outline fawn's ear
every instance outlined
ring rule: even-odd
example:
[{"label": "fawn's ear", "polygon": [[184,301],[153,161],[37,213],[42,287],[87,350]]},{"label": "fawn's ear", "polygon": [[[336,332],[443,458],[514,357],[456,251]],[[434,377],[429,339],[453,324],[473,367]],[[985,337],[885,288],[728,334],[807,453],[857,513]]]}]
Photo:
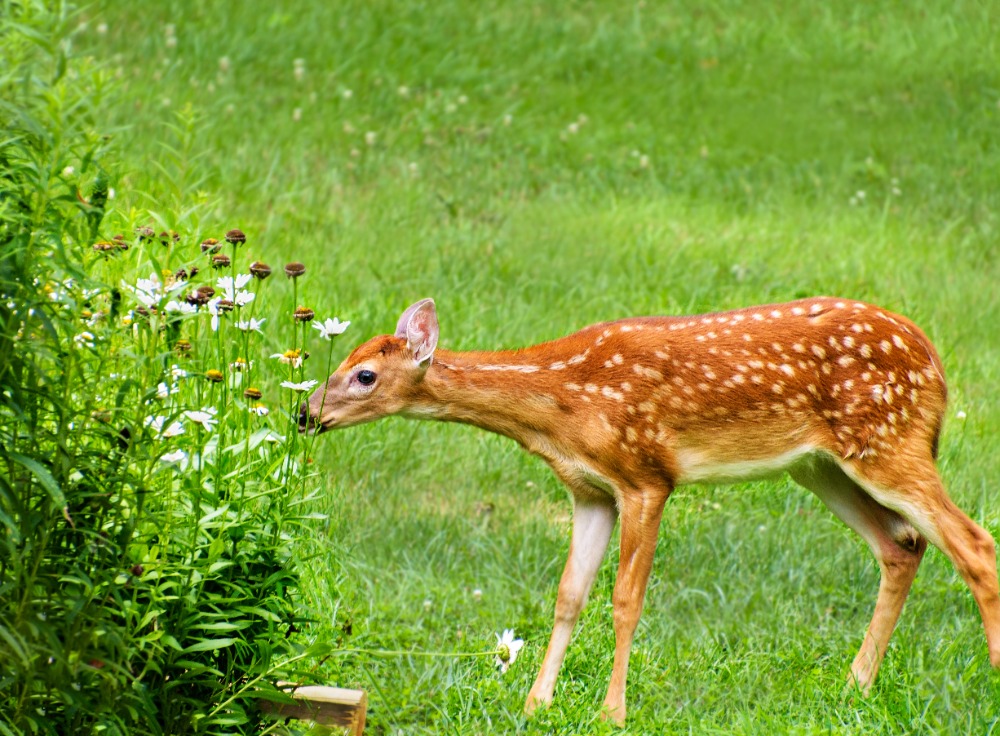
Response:
[{"label": "fawn's ear", "polygon": [[433,299],[428,298],[417,302],[406,309],[398,321],[395,336],[407,339],[407,346],[418,363],[429,363],[437,344],[439,333],[439,329],[435,306]]}]

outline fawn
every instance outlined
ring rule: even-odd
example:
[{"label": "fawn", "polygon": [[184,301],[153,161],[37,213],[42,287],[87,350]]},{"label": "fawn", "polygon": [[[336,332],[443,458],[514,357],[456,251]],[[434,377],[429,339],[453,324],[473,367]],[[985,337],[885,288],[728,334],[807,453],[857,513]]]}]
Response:
[{"label": "fawn", "polygon": [[608,717],[623,723],[629,653],[645,595],[664,504],[676,485],[697,482],[730,482],[788,472],[870,545],[882,573],[873,616],[847,682],[868,693],[929,540],[946,554],[971,589],[983,619],[992,666],[1000,667],[1000,599],[993,537],[952,504],[934,466],[946,399],[942,365],[928,337],[910,320],[867,303],[824,297],[697,316],[632,318],[589,326],[570,336],[519,350],[496,352],[449,352],[436,349],[439,331],[434,301],[424,298],[401,315],[395,334],[375,337],[355,349],[301,409],[300,429],[321,432],[393,415],[461,422],[506,435],[546,461],[573,494],[573,529],[568,558],[558,589],[554,626],[539,674],[527,698],[526,712],[551,702],[558,671],[617,520],[621,519],[620,560],[613,596],[615,649],[612,674],[604,703]]}]

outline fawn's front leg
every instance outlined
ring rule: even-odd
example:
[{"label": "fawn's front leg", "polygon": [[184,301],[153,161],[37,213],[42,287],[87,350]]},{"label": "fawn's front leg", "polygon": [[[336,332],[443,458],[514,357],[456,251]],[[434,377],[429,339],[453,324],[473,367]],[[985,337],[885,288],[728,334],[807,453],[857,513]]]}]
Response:
[{"label": "fawn's front leg", "polygon": [[550,640],[540,671],[526,701],[525,711],[530,714],[539,706],[551,702],[558,673],[564,658],[574,627],[585,602],[607,548],[617,515],[613,500],[588,499],[574,501],[573,528],[569,554],[559,587],[555,613],[555,621]]},{"label": "fawn's front leg", "polygon": [[661,489],[632,490],[623,494],[619,502],[621,533],[619,567],[613,597],[614,621],[616,642],[613,668],[608,690],[604,703],[607,717],[619,724],[624,724],[626,713],[625,692],[629,659],[634,632],[638,622],[652,565],[663,508],[672,488]]}]

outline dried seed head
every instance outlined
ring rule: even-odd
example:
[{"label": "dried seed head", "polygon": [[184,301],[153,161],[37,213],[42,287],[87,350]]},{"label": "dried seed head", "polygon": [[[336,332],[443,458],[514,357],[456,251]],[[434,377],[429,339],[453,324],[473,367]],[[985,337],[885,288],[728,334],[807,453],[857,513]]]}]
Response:
[{"label": "dried seed head", "polygon": [[225,238],[227,242],[237,247],[244,244],[246,241],[246,235],[240,229],[231,229],[226,233]]},{"label": "dried seed head", "polygon": [[115,246],[122,250],[128,250],[130,246],[123,234],[117,234],[111,239]]},{"label": "dried seed head", "polygon": [[212,256],[212,267],[217,269],[229,267],[231,263],[229,256],[222,254],[217,254]]},{"label": "dried seed head", "polygon": [[213,238],[208,238],[203,240],[200,247],[202,252],[212,254],[217,253],[221,247],[218,240]]},{"label": "dried seed head", "polygon": [[244,392],[244,397],[248,399],[254,400],[258,400],[262,398],[262,392],[258,389],[254,387],[248,387]]},{"label": "dried seed head", "polygon": [[270,276],[272,272],[271,268],[266,264],[259,261],[255,261],[249,266],[249,271],[256,279],[263,280]]},{"label": "dried seed head", "polygon": [[308,322],[314,319],[315,315],[314,310],[307,307],[299,306],[294,313],[295,320],[301,322]]},{"label": "dried seed head", "polygon": [[216,369],[211,369],[205,372],[205,378],[209,381],[214,383],[218,383],[224,381],[224,376],[222,372]]},{"label": "dried seed head", "polygon": [[174,277],[176,281],[186,281],[189,277],[188,272],[184,268],[180,268],[174,273]]},{"label": "dried seed head", "polygon": [[156,232],[150,227],[146,226],[136,227],[135,231],[141,242],[150,241],[156,237]]},{"label": "dried seed head", "polygon": [[198,274],[199,270],[196,266],[191,266],[189,274],[190,278],[193,278]]},{"label": "dried seed head", "polygon": [[116,244],[108,241],[98,241],[92,245],[94,250],[98,252],[107,253],[113,251],[117,248]]},{"label": "dried seed head", "polygon": [[305,265],[299,262],[292,262],[285,265],[284,271],[287,277],[291,279],[296,279],[304,274],[306,270]]},{"label": "dried seed head", "polygon": [[216,307],[219,312],[228,312],[232,311],[235,307],[235,303],[231,300],[225,299],[221,299],[216,303]]},{"label": "dried seed head", "polygon": [[130,568],[130,572],[134,577],[139,577],[143,574],[144,570],[143,566],[140,564],[135,564]]},{"label": "dried seed head", "polygon": [[160,243],[165,246],[168,246],[179,241],[180,237],[178,233],[174,231],[166,232],[168,231],[164,231],[159,234]]},{"label": "dried seed head", "polygon": [[192,345],[191,342],[185,339],[181,339],[176,342],[174,347],[177,352],[182,355],[189,353],[192,349]]}]

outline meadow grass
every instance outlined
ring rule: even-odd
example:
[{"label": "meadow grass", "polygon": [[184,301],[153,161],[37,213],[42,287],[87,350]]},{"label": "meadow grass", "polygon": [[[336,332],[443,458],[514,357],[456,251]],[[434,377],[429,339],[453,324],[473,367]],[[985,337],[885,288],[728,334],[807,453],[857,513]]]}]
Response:
[{"label": "meadow grass", "polygon": [[[249,234],[251,253],[271,262],[303,260],[310,270],[304,300],[318,312],[352,320],[337,357],[371,334],[389,332],[408,303],[432,295],[439,305],[443,345],[451,349],[512,347],[550,339],[592,322],[631,315],[710,311],[822,293],[873,301],[913,317],[940,347],[952,391],[939,465],[957,503],[998,535],[1000,301],[997,241],[1000,194],[1000,48],[992,2],[764,3],[465,2],[135,3],[107,0],[92,8],[77,42],[118,72],[134,105],[107,111],[125,156],[116,199],[120,208],[201,206],[189,227],[239,226]],[[336,654],[317,667],[316,680],[370,690],[370,733],[613,733],[596,719],[611,668],[614,553],[608,555],[571,645],[552,709],[528,720],[520,710],[544,651],[570,528],[567,495],[543,464],[506,441],[465,428],[389,421],[325,436],[315,460],[327,477],[326,524],[301,545],[312,572],[308,637],[357,648],[450,652],[487,650],[499,630],[512,626],[527,642],[518,662],[502,677],[488,660]],[[873,608],[879,575],[868,549],[806,492],[782,479],[751,484],[681,488],[669,502],[630,670],[628,733],[989,733],[1000,719],[1000,679],[989,667],[982,627],[970,593],[940,552],[927,554],[871,697],[842,696],[843,681]]]}]

